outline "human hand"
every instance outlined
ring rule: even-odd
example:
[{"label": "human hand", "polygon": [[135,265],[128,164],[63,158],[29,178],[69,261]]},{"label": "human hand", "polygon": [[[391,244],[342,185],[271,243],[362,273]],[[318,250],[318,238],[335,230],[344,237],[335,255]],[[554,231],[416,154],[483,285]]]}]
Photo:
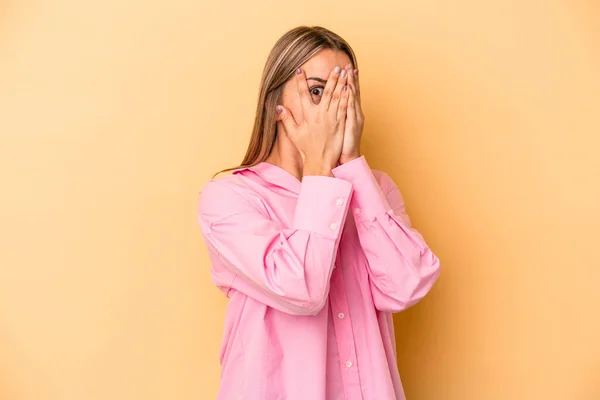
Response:
[{"label": "human hand", "polygon": [[345,68],[347,71],[349,92],[348,108],[344,133],[344,138],[339,163],[344,164],[361,156],[360,145],[365,120],[361,105],[360,96],[360,90],[358,76],[358,69],[352,69],[352,65],[348,64]]},{"label": "human hand", "polygon": [[348,103],[351,90],[347,85],[348,71],[336,67],[330,74],[319,104],[314,104],[311,98],[308,85],[304,71],[299,68],[295,76],[297,87],[297,93],[301,107],[300,115],[293,116],[290,110],[281,105],[277,105],[277,111],[282,122],[284,132],[290,138],[301,154],[304,164],[303,175],[330,175],[332,169],[336,167],[341,156],[348,109]]}]

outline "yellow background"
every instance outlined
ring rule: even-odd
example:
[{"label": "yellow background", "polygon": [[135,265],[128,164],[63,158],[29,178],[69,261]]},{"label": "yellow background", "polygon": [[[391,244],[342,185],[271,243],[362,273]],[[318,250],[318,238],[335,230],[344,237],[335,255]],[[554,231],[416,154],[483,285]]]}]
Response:
[{"label": "yellow background", "polygon": [[0,400],[103,400],[214,399],[218,388],[218,359],[225,299],[211,283],[206,253],[195,217],[197,193],[213,172],[240,162],[250,132],[261,70],[270,48],[285,30],[301,24],[322,24],[345,37],[358,53],[367,123],[363,147],[372,166],[388,171],[402,189],[413,221],[443,261],[442,277],[427,300],[397,317],[399,365],[409,400],[600,399],[600,138],[600,6],[594,1],[545,0],[373,1],[251,1],[245,2],[129,0],[2,0],[0,12]]}]

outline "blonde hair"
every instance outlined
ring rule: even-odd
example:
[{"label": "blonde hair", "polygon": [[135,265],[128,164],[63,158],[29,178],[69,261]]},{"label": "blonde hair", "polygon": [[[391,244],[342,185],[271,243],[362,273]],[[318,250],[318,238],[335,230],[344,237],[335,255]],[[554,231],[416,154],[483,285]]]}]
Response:
[{"label": "blonde hair", "polygon": [[239,166],[221,171],[222,172],[253,166],[266,160],[273,148],[277,136],[276,107],[280,102],[284,84],[294,75],[295,71],[305,63],[318,52],[324,49],[330,49],[346,53],[350,59],[354,68],[358,68],[356,57],[351,47],[343,38],[331,31],[319,26],[301,26],[288,31],[276,42],[267,59],[262,76],[254,124],[248,147],[244,158]]}]

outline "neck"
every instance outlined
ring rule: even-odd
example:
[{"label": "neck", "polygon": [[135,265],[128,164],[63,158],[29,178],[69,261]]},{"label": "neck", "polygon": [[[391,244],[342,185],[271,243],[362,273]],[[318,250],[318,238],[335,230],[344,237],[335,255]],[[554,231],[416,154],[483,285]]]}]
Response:
[{"label": "neck", "polygon": [[[284,135],[277,135],[273,148],[266,162],[277,166],[285,170],[296,177],[298,180],[302,180],[303,172],[303,162],[300,153],[290,139]],[[283,132],[283,128],[278,126],[278,132]]]}]

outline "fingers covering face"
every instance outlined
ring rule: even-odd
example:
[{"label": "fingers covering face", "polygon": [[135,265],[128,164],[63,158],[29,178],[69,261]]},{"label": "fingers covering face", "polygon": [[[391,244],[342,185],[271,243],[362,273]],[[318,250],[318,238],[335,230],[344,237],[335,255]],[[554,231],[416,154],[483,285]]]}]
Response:
[{"label": "fingers covering face", "polygon": [[330,104],[333,95],[337,86],[340,75],[340,67],[335,67],[330,73],[325,87],[323,93],[320,103],[325,110],[329,109]]},{"label": "fingers covering face", "polygon": [[352,65],[350,64],[343,69],[336,66],[330,73],[318,106],[314,105],[311,98],[310,90],[305,73],[300,67],[295,73],[296,93],[302,109],[302,114],[306,113],[312,108],[318,107],[323,111],[329,112],[334,118],[339,119],[340,114],[346,115],[349,111],[353,115],[357,114],[359,110],[347,110],[350,106],[354,109],[359,106],[358,101],[358,92],[356,70],[352,70]]},{"label": "fingers covering face", "polygon": [[312,101],[310,97],[309,89],[308,84],[304,71],[299,67],[296,72],[296,79],[297,89],[303,111],[308,111],[312,105]]},{"label": "fingers covering face", "polygon": [[336,83],[335,89],[334,89],[330,99],[329,105],[327,109],[337,111],[340,106],[341,99],[342,97],[342,93],[347,82],[347,70],[343,69],[340,73]]}]

